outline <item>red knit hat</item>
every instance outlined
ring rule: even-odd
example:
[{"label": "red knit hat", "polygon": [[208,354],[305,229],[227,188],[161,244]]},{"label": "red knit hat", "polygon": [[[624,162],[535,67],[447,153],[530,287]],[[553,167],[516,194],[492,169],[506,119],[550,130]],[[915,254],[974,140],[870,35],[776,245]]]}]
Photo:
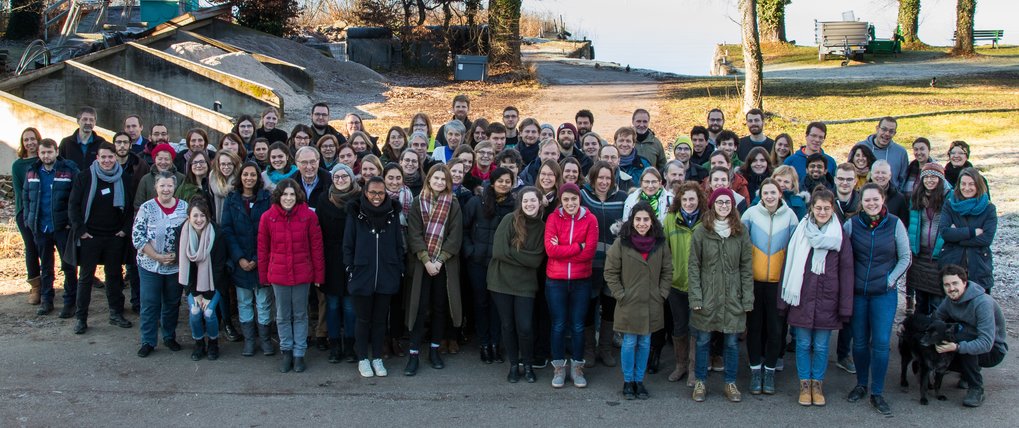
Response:
[{"label": "red knit hat", "polygon": [[710,196],[709,201],[709,206],[712,206],[719,197],[728,196],[734,205],[736,202],[735,197],[733,191],[727,188],[720,188],[713,191]]},{"label": "red knit hat", "polygon": [[564,123],[558,126],[556,133],[556,137],[558,140],[559,133],[564,129],[569,129],[573,132],[575,139],[579,139],[578,131],[575,125],[571,123]]},{"label": "red knit hat", "polygon": [[151,153],[151,157],[154,159],[160,152],[165,151],[169,153],[171,157],[171,160],[174,160],[176,156],[176,152],[171,145],[166,143],[162,143],[157,145],[156,147],[152,149]]},{"label": "red knit hat", "polygon": [[571,183],[566,183],[559,187],[559,191],[557,196],[560,197],[565,193],[572,193],[580,197],[580,191],[579,187],[575,184]]}]

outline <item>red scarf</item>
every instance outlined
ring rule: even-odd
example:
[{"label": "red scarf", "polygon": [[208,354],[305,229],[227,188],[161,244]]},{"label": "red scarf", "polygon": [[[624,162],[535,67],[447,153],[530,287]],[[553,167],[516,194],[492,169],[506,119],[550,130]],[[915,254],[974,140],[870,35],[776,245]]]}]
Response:
[{"label": "red scarf", "polygon": [[471,171],[471,175],[483,181],[489,180],[490,175],[494,169],[490,164],[487,171],[483,172],[480,170],[478,165],[475,165]]}]

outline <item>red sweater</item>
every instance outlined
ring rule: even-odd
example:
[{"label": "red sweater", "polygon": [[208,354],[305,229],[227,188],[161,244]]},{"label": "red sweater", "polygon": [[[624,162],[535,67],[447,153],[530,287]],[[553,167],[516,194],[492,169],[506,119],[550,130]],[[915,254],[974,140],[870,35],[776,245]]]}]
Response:
[{"label": "red sweater", "polygon": [[[599,233],[597,218],[584,207],[580,207],[578,213],[571,217],[560,207],[551,214],[546,221],[544,242],[548,258],[546,273],[547,278],[562,280],[585,279],[592,277],[592,264],[597,248]],[[553,236],[558,237],[558,245],[553,245],[549,242]],[[584,244],[582,249],[580,243]]]},{"label": "red sweater", "polygon": [[257,245],[259,280],[261,284],[291,286],[308,283],[320,284],[324,282],[324,255],[322,235],[316,214],[304,203],[296,205],[288,213],[279,204],[273,204],[260,220]]}]

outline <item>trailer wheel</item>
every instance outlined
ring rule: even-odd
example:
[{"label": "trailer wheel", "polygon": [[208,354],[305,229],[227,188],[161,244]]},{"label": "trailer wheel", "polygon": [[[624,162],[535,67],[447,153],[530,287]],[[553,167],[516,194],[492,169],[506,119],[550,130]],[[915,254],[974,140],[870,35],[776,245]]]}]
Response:
[{"label": "trailer wheel", "polygon": [[849,62],[848,60],[844,60],[841,62],[841,66],[844,67],[848,66]]}]

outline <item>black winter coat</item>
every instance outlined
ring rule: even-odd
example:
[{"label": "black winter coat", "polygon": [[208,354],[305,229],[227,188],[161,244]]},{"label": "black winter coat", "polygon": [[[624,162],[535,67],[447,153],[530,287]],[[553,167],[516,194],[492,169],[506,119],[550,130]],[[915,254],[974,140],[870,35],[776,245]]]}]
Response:
[{"label": "black winter coat", "polygon": [[58,147],[58,155],[62,158],[76,164],[79,170],[87,170],[96,159],[99,145],[107,141],[102,137],[97,134],[93,133],[93,140],[87,147],[84,153],[77,141],[78,128],[73,134],[62,139]]},{"label": "black winter coat", "polygon": [[[213,276],[213,283],[216,290],[225,290],[228,282],[228,278],[226,265],[229,258],[227,240],[220,234],[220,230],[215,228],[210,222],[208,227],[213,227],[216,234],[210,255],[212,264]],[[185,294],[192,295],[203,294],[197,292],[197,277],[198,269],[196,263],[191,262],[190,273],[187,283],[181,283],[185,290]],[[174,242],[180,243],[180,237],[185,223],[175,229],[176,240]],[[185,255],[178,251],[178,262]],[[211,294],[205,297],[211,298]]]},{"label": "black winter coat", "polygon": [[[938,263],[942,267],[952,263],[967,268],[969,281],[978,283],[990,294],[994,285],[993,270],[993,257],[991,248],[996,232],[998,221],[995,204],[988,203],[981,213],[976,215],[962,215],[952,206],[951,201],[946,201],[941,212],[941,218],[939,226],[939,233],[944,241],[941,254]],[[975,232],[978,228],[984,230],[978,237]]]},{"label": "black winter coat", "polygon": [[490,263],[492,256],[495,232],[503,216],[511,213],[515,205],[515,200],[512,194],[508,195],[501,203],[497,203],[493,217],[488,217],[485,212],[485,196],[484,194],[473,197],[464,208],[464,228],[462,252],[465,261],[486,266]]},{"label": "black winter coat", "polygon": [[344,264],[338,263],[343,257],[344,232],[346,227],[347,207],[338,207],[329,200],[328,190],[320,196],[316,212],[322,232],[324,255],[326,261],[325,270],[325,282],[320,285],[320,289],[324,294],[341,296],[347,294],[347,274]]},{"label": "black winter coat", "polygon": [[259,286],[258,268],[246,272],[237,265],[241,258],[258,263],[257,256],[257,242],[259,222],[263,214],[269,209],[271,202],[270,194],[267,190],[259,189],[250,210],[239,191],[231,192],[224,202],[221,223],[218,233],[222,234],[228,244],[228,265],[232,274],[233,282],[236,286],[246,289],[253,289]]},{"label": "black winter coat", "polygon": [[348,271],[347,292],[352,296],[369,296],[373,294],[393,295],[399,292],[405,267],[406,244],[404,240],[402,227],[399,218],[402,209],[399,203],[387,197],[384,203],[390,204],[390,210],[385,217],[385,227],[381,229],[374,228],[368,215],[362,208],[362,203],[367,203],[362,195],[347,205],[347,216],[343,240],[343,264]]}]

